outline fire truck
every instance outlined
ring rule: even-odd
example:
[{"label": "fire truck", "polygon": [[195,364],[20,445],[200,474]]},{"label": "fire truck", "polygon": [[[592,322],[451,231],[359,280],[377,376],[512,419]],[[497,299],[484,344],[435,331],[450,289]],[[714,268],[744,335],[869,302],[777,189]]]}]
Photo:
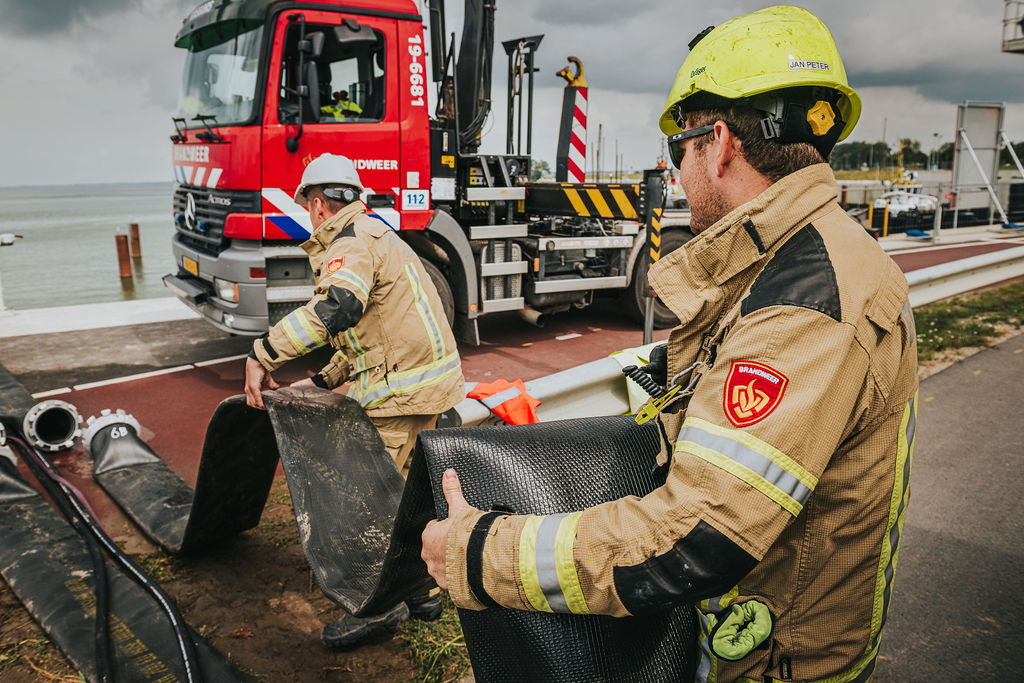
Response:
[{"label": "fire truck", "polygon": [[[354,161],[365,188],[362,198],[368,212],[389,224],[418,254],[440,293],[449,321],[461,342],[479,344],[478,317],[496,312],[515,311],[539,325],[545,315],[588,305],[596,295],[621,295],[637,318],[642,316],[646,291],[646,235],[656,229],[663,196],[653,172],[648,183],[599,183],[530,182],[534,59],[542,35],[503,41],[509,64],[506,154],[480,153],[482,131],[490,115],[495,0],[465,0],[464,30],[456,55],[454,34],[446,36],[443,0],[428,0],[429,45],[422,12],[413,0],[207,0],[185,18],[174,45],[188,51],[171,149],[175,175],[173,249],[178,271],[163,278],[166,286],[215,326],[230,333],[256,336],[312,296],[314,279],[301,243],[313,232],[307,212],[291,199],[306,164],[324,152],[346,155]],[[663,253],[683,243],[690,235],[683,229],[660,235]],[[656,301],[653,321],[660,326],[673,324],[671,311]],[[432,113],[427,88],[436,89]]]}]

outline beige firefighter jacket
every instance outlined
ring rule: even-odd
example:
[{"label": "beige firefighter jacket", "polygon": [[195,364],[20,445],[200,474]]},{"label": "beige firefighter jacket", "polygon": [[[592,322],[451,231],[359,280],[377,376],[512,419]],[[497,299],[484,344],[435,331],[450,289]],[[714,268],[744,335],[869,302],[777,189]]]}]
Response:
[{"label": "beige firefighter jacket", "polygon": [[[446,557],[450,593],[458,606],[479,609],[491,600],[512,608],[626,616],[685,602],[697,603],[702,628],[698,680],[864,681],[871,677],[888,608],[907,501],[916,417],[916,342],[906,280],[896,265],[836,202],[836,183],[829,167],[821,163],[789,175],[662,260],[651,271],[652,285],[682,322],[669,337],[669,378],[698,360],[700,377],[688,405],[664,420],[674,450],[666,483],[643,499],[626,498],[565,516],[499,516],[491,525],[480,557],[467,558],[467,540],[483,513],[471,509],[458,513],[449,536]],[[735,604],[737,612],[761,612],[760,629],[768,638],[746,653],[718,636]]]},{"label": "beige firefighter jacket", "polygon": [[255,341],[252,353],[269,372],[327,343],[340,350],[314,380],[320,387],[333,388],[348,380],[348,394],[360,402],[371,417],[439,414],[464,399],[464,383],[458,351],[436,289],[417,256],[383,221],[367,215],[361,202],[350,204],[319,226],[302,246],[307,253],[317,282],[313,299],[275,324],[266,336]]}]

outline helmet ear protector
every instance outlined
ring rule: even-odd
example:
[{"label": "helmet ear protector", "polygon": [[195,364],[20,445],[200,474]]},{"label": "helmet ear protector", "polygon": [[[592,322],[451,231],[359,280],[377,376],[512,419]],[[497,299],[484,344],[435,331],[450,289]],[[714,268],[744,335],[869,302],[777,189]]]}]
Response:
[{"label": "helmet ear protector", "polygon": [[[764,116],[760,121],[761,129],[765,139],[774,139],[781,143],[804,142],[810,144],[826,159],[831,152],[846,125],[837,104],[842,93],[823,87],[797,87],[746,98],[731,100],[706,94],[693,97],[690,106],[693,110],[709,108],[728,108],[734,106],[748,106],[762,112]],[[678,167],[682,159],[682,141],[710,132],[713,126],[702,127],[668,136],[667,143],[674,164]],[[682,101],[671,108],[672,119],[681,128],[685,128],[686,116],[686,107]]]},{"label": "helmet ear protector", "polygon": [[[323,187],[322,190],[324,196],[329,199],[346,203],[347,204],[356,201],[360,195],[356,189],[348,186],[341,186],[339,187]],[[303,191],[303,196],[307,196],[309,188]]]}]

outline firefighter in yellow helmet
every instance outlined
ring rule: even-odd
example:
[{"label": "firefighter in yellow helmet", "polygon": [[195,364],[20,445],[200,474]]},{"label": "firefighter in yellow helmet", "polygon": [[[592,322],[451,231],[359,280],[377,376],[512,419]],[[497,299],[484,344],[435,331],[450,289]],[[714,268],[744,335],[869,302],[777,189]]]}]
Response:
[{"label": "firefighter in yellow helmet", "polygon": [[[906,281],[897,266],[837,204],[835,179],[826,161],[834,143],[850,133],[860,113],[859,97],[849,86],[832,35],[816,16],[800,8],[781,6],[744,15],[698,35],[677,77],[661,120],[691,208],[695,239],[659,261],[651,271],[652,286],[682,322],[669,337],[666,382],[696,362],[696,390],[663,412],[670,462],[666,483],[646,497],[618,500],[572,514],[549,516],[487,515],[466,505],[455,471],[446,472],[442,483],[452,513],[444,522],[432,522],[423,533],[423,556],[432,574],[462,608],[481,609],[494,604],[517,609],[625,616],[653,612],[682,602],[696,605],[701,626],[697,681],[868,681],[874,674],[882,629],[891,604],[893,577],[907,505],[916,420],[916,343]],[[469,544],[472,532],[485,543]]]},{"label": "firefighter in yellow helmet", "polygon": [[[304,244],[317,283],[311,301],[291,312],[255,341],[246,363],[244,388],[249,406],[263,408],[261,389],[278,387],[270,373],[292,360],[328,344],[339,350],[327,365],[310,379],[297,382],[330,390],[348,382],[348,395],[363,406],[400,471],[406,476],[418,432],[436,427],[437,416],[465,398],[464,383],[457,347],[436,289],[422,262],[388,224],[368,214],[359,198],[363,186],[353,162],[345,156],[322,154],[307,165],[294,200],[308,209],[314,232]],[[328,647],[351,647],[382,631],[393,630],[404,618],[437,619],[442,608],[438,595],[420,595],[384,614],[358,618],[348,614],[323,628],[322,640]]]}]

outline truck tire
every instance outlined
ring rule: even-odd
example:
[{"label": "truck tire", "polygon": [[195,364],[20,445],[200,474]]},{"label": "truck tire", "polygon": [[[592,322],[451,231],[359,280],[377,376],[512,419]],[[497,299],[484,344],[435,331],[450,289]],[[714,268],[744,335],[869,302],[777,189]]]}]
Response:
[{"label": "truck tire", "polygon": [[435,287],[438,293],[449,327],[454,326],[455,314],[455,307],[453,294],[449,284],[439,269],[431,262],[421,257],[420,261]]},{"label": "truck tire", "polygon": [[[643,270],[645,263],[644,258],[637,258],[633,270],[631,283],[625,294],[627,306],[631,317],[643,324],[645,305],[645,274]],[[662,258],[683,245],[694,237],[688,230],[675,229],[663,233],[662,244]],[[679,324],[676,315],[658,298],[654,298],[653,322],[656,329],[668,328]]]}]

